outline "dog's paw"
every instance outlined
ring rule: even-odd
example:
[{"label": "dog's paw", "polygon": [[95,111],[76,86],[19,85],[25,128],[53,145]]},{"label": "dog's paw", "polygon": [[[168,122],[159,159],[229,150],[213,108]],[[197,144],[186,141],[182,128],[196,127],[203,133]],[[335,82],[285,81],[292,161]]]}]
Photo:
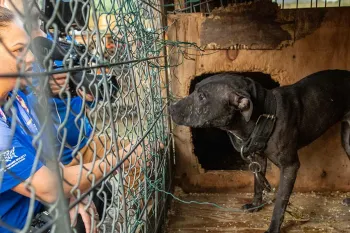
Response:
[{"label": "dog's paw", "polygon": [[350,198],[345,198],[342,203],[344,204],[342,205],[349,206],[350,206]]},{"label": "dog's paw", "polygon": [[286,233],[286,231],[282,229],[268,229],[268,230],[264,232],[266,233]]},{"label": "dog's paw", "polygon": [[261,210],[262,208],[262,206],[255,205],[251,203],[247,204],[246,204],[242,206],[242,209],[247,212],[257,212]]}]

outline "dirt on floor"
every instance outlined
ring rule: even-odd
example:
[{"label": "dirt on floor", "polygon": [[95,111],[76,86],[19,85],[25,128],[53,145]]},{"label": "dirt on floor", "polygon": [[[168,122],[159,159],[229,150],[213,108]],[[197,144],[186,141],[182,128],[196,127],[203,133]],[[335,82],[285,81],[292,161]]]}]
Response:
[{"label": "dirt on floor", "polygon": [[[222,209],[211,205],[182,203],[174,199],[168,215],[167,233],[181,232],[190,233],[203,232],[258,233],[264,233],[268,228],[273,208],[273,204],[266,205],[261,211],[253,213],[232,212],[245,204],[249,203],[252,198],[253,194],[249,193],[223,194],[185,194],[180,189],[176,189],[175,194],[177,197],[185,201],[208,202],[215,203],[227,209]],[[350,232],[350,207],[342,204],[344,197],[350,197],[350,193],[331,192],[333,193],[294,193],[291,198],[287,211],[282,229],[283,233],[341,233]],[[272,193],[265,198],[268,200],[273,198]]]}]

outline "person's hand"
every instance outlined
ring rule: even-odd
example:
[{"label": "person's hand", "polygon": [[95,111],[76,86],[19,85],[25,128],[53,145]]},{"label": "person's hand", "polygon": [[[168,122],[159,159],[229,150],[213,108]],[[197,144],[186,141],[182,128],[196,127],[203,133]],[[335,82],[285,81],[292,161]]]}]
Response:
[{"label": "person's hand", "polygon": [[[148,140],[144,140],[144,142],[137,146],[130,157],[129,158],[129,162],[131,165],[135,165],[137,167],[142,167],[142,163],[144,158],[143,151],[146,155],[147,165],[148,167],[150,164],[150,160],[152,156],[152,152],[153,153],[160,149],[164,149],[164,145],[159,141],[155,142],[149,142]],[[132,141],[125,149],[126,153],[125,154],[132,149],[131,148],[136,144],[136,141]],[[145,145],[145,148],[142,147],[143,144]]]},{"label": "person's hand", "polygon": [[78,90],[79,94],[81,97],[82,99],[85,95],[85,100],[91,102],[94,100],[94,96],[90,94],[88,94],[81,90]]},{"label": "person's hand", "polygon": [[61,73],[63,74],[56,74],[52,75],[49,81],[50,88],[53,95],[58,95],[63,88],[68,91],[69,90],[69,86],[65,84],[67,78],[67,74],[65,73]]},{"label": "person's hand", "polygon": [[[88,198],[84,198],[78,205],[78,210],[76,210],[76,207],[71,209],[69,212],[70,216],[71,224],[74,227],[76,224],[77,214],[80,214],[82,218],[85,227],[86,233],[90,233],[91,232],[91,228],[93,227],[92,231],[93,233],[97,233],[97,229],[96,224],[99,218],[97,210],[92,200],[87,208],[88,200]],[[73,203],[76,199],[73,197],[70,198],[70,203]],[[94,220],[91,219],[91,216],[93,216]]]},{"label": "person's hand", "polygon": [[[152,156],[152,152],[153,152],[159,149],[164,149],[164,145],[159,141],[150,143],[148,140],[144,140],[144,142],[145,148],[142,147],[143,143],[140,143],[133,151],[129,157],[124,163],[124,168],[132,166],[138,167],[142,167],[142,163],[144,158],[143,153],[143,151],[146,155],[147,165],[148,167],[151,163],[150,161]],[[128,145],[121,149],[120,149],[118,154],[121,158],[119,160],[123,159],[124,155],[125,157],[131,149],[135,147],[136,141],[132,141],[132,142],[128,144]],[[113,168],[117,165],[117,159],[116,159],[114,154],[109,154],[107,157],[108,164]],[[119,171],[117,170],[119,169],[115,170],[115,174]]]}]

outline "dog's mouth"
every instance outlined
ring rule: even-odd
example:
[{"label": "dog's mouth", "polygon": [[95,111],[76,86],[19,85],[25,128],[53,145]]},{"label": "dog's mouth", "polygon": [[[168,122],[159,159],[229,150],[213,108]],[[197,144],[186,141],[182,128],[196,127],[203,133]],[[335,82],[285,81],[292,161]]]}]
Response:
[{"label": "dog's mouth", "polygon": [[224,120],[220,121],[220,119],[216,119],[214,120],[212,119],[201,122],[199,118],[200,118],[200,113],[199,115],[191,116],[186,116],[180,113],[178,114],[169,111],[173,122],[179,125],[185,126],[193,128],[213,128],[211,127],[218,128],[222,129],[221,128],[225,129],[228,128],[231,122],[231,115],[224,116]]}]

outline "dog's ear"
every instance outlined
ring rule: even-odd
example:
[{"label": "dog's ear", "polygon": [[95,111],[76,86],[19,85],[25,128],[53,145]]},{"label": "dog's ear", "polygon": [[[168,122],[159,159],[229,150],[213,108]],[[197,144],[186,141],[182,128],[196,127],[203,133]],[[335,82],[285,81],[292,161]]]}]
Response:
[{"label": "dog's ear", "polygon": [[249,95],[245,95],[237,93],[232,93],[230,96],[230,104],[240,111],[247,123],[250,119],[253,111],[253,105],[251,99]]}]

